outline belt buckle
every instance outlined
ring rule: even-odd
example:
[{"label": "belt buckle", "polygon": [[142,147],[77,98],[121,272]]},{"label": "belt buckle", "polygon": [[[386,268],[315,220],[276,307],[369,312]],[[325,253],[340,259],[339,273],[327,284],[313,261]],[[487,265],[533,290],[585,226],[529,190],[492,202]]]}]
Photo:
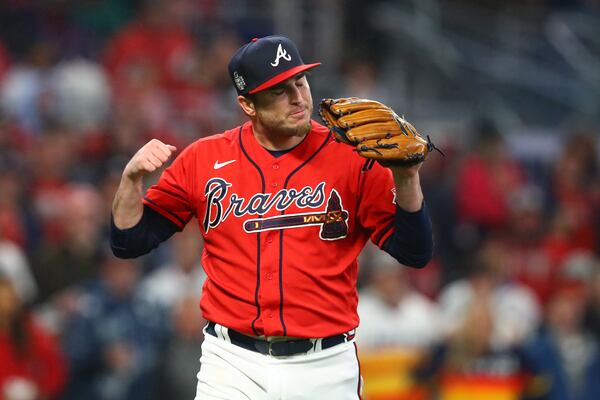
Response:
[{"label": "belt buckle", "polygon": [[282,356],[273,348],[279,343],[283,343],[287,341],[284,340],[275,340],[271,341],[267,341],[267,351],[268,355],[276,357]]},{"label": "belt buckle", "polygon": [[275,340],[271,341],[266,341],[267,349],[266,347],[267,353],[267,354],[271,356],[278,357],[286,354],[281,354],[281,352],[277,350],[277,346],[286,345],[284,344],[288,341],[284,340]]},{"label": "belt buckle", "polygon": [[275,352],[273,347],[276,343],[285,342],[283,341],[272,341],[262,340],[258,340],[254,342],[254,346],[257,350],[258,352],[267,355],[274,356],[278,356],[282,355],[280,354],[276,351]]},{"label": "belt buckle", "polygon": [[307,353],[312,349],[314,345],[313,342],[308,339],[299,339],[297,340],[290,340],[274,341],[269,343],[268,351],[271,356],[290,356],[298,354]]},{"label": "belt buckle", "polygon": [[270,342],[258,339],[254,341],[254,346],[257,351],[262,354],[267,354],[271,355],[271,347]]}]

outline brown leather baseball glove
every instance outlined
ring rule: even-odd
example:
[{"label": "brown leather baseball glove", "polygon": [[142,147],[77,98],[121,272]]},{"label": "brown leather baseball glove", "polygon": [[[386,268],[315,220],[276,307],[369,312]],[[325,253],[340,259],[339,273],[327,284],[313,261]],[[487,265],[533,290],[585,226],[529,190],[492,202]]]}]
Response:
[{"label": "brown leather baseball glove", "polygon": [[422,162],[433,149],[437,150],[429,138],[423,138],[412,125],[403,118],[398,116],[391,108],[377,101],[351,97],[336,99],[322,99],[319,112],[324,122],[333,132],[337,141],[354,146],[356,151],[363,157],[377,161],[386,166],[394,165],[409,166]]}]

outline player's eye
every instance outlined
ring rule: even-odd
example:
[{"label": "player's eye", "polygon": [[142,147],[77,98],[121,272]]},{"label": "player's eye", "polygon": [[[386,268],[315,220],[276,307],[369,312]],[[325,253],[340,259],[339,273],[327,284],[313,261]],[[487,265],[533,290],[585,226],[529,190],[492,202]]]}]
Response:
[{"label": "player's eye", "polygon": [[303,78],[305,77],[305,74],[303,72],[296,77],[295,84],[297,87],[301,87],[304,86],[304,82],[305,82]]}]

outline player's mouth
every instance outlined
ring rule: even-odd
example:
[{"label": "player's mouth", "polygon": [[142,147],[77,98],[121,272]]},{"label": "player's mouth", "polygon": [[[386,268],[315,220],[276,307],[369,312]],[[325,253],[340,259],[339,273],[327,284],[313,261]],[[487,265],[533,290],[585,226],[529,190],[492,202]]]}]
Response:
[{"label": "player's mouth", "polygon": [[306,110],[304,107],[303,109],[297,110],[291,113],[290,116],[297,118],[301,118],[305,116]]}]

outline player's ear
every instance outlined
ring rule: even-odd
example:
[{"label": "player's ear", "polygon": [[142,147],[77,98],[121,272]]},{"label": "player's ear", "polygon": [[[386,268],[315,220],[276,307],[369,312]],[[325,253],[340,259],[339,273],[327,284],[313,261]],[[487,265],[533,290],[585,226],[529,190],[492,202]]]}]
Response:
[{"label": "player's ear", "polygon": [[242,96],[238,96],[237,99],[239,104],[242,109],[242,110],[247,116],[252,117],[256,115],[255,103],[253,99],[250,97]]}]

